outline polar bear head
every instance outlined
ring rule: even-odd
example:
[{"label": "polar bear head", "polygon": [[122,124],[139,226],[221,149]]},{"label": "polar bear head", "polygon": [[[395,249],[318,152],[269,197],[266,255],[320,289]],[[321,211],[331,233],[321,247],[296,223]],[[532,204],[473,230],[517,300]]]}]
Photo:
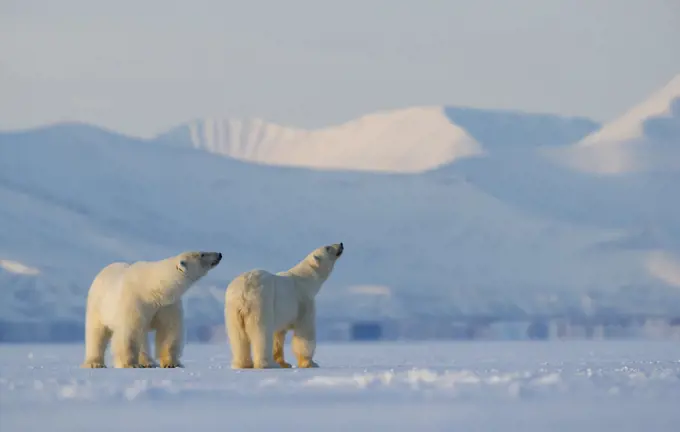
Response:
[{"label": "polar bear head", "polygon": [[309,254],[305,260],[310,265],[318,272],[322,279],[326,279],[332,271],[336,262],[343,253],[344,251],[344,246],[342,242],[340,243],[323,246],[318,248]]},{"label": "polar bear head", "polygon": [[188,279],[192,281],[196,281],[204,276],[219,264],[222,258],[222,254],[218,252],[189,251],[179,254],[176,258],[176,269],[184,275]]},{"label": "polar bear head", "polygon": [[315,296],[319,291],[324,282],[328,279],[333,269],[336,262],[343,253],[344,249],[343,243],[337,243],[320,247],[311,252],[302,260],[291,269],[280,274],[296,277],[297,286],[303,286],[311,297]]}]

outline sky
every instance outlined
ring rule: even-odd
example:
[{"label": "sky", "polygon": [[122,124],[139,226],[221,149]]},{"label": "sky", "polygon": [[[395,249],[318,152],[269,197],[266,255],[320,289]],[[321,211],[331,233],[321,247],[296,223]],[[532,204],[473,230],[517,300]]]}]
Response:
[{"label": "sky", "polygon": [[186,121],[205,116],[255,117],[290,126],[317,128],[344,122],[375,111],[419,105],[454,105],[588,116],[601,122],[614,119],[680,73],[680,1],[674,0],[297,0],[194,0],[190,1],[146,0],[0,0],[0,130],[19,129],[63,121],[83,121],[137,136],[150,137]]}]

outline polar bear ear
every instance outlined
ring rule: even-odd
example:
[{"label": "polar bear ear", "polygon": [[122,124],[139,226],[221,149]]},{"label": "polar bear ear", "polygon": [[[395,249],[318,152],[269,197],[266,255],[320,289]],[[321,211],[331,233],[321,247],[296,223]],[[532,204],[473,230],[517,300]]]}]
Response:
[{"label": "polar bear ear", "polygon": [[186,261],[183,260],[178,263],[177,268],[179,271],[183,273],[186,272],[187,268],[187,266]]},{"label": "polar bear ear", "polygon": [[314,259],[317,265],[320,265],[322,260],[322,258],[320,256],[314,255]]}]

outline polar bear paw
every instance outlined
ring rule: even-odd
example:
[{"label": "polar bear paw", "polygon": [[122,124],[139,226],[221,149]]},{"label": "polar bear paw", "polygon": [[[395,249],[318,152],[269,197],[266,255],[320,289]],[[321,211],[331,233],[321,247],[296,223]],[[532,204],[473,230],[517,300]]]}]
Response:
[{"label": "polar bear paw", "polygon": [[277,362],[281,368],[292,368],[292,366],[291,364],[284,361],[279,361]]},{"label": "polar bear paw", "polygon": [[236,361],[232,362],[231,367],[233,369],[251,369],[255,366],[254,365],[252,361],[248,362],[241,362]]},{"label": "polar bear paw", "polygon": [[258,369],[277,369],[282,367],[281,365],[275,362],[270,362],[264,361],[262,362],[254,362],[253,368]]},{"label": "polar bear paw", "polygon": [[154,368],[158,367],[158,363],[157,365],[152,359],[145,355],[141,356],[140,355],[139,363],[139,367],[142,368]]},{"label": "polar bear paw", "polygon": [[120,368],[141,368],[142,366],[138,363],[124,363],[117,366],[115,367]]},{"label": "polar bear paw", "polygon": [[92,369],[99,368],[106,368],[106,365],[101,361],[86,361],[88,362],[84,362],[81,366],[81,368],[94,368]]},{"label": "polar bear paw", "polygon": [[298,368],[318,368],[319,366],[316,362],[310,359],[301,359],[298,364]]},{"label": "polar bear paw", "polygon": [[171,360],[169,361],[161,361],[160,366],[162,368],[184,368],[184,366],[181,362],[177,361],[173,361]]}]

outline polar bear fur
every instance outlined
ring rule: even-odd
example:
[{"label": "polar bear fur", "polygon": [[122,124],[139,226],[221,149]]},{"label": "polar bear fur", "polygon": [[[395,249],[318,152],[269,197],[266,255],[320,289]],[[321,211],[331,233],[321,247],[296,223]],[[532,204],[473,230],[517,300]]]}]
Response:
[{"label": "polar bear fur", "polygon": [[181,297],[193,284],[221,262],[222,254],[217,252],[197,252],[191,251],[158,261],[140,261],[129,264],[120,262],[113,263],[103,268],[95,277],[89,289],[87,300],[85,331],[85,359],[82,368],[105,368],[104,354],[110,340],[112,348],[114,368],[155,367],[149,354],[148,333],[155,329],[156,356],[160,359],[160,366],[165,368],[182,367],[180,362],[184,341],[183,311]]},{"label": "polar bear fur", "polygon": [[338,258],[342,255],[344,248],[343,243],[319,247],[309,254],[296,265],[287,271],[273,274],[264,270],[252,270],[238,276],[228,285],[225,296],[225,320],[228,337],[232,353],[232,368],[291,368],[290,364],[285,362],[283,350],[287,330],[293,330],[292,348],[300,368],[319,367],[313,359],[316,343],[315,297],[331,273]]}]

